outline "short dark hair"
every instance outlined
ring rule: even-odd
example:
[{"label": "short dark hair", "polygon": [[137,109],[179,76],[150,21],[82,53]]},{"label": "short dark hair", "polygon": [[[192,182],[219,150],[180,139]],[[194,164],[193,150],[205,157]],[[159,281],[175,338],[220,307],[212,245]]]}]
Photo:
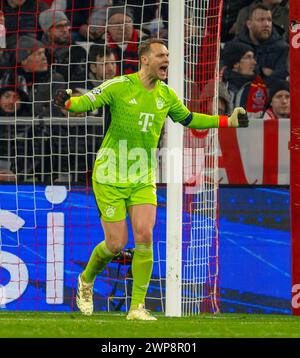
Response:
[{"label": "short dark hair", "polygon": [[101,57],[110,56],[112,53],[113,55],[112,49],[108,47],[103,44],[92,44],[90,48],[88,57],[88,61],[93,63],[97,62],[97,57],[103,58]]},{"label": "short dark hair", "polygon": [[150,51],[151,44],[157,43],[166,46],[166,44],[164,40],[156,38],[151,38],[144,41],[139,45],[138,52],[138,57],[141,62],[141,56]]},{"label": "short dark hair", "polygon": [[258,9],[265,10],[263,11],[268,11],[272,12],[271,11],[267,6],[262,3],[260,3],[256,4],[252,9],[251,7],[249,14],[248,19],[252,19],[251,18],[255,10],[256,11]]}]

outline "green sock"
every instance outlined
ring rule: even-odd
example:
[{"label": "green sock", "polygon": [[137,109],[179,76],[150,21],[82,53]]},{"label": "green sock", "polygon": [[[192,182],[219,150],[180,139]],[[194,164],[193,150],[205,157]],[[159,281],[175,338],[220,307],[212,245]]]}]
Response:
[{"label": "green sock", "polygon": [[152,243],[143,243],[139,244],[136,244],[135,247],[133,259],[132,264],[133,286],[132,291],[131,308],[135,308],[140,304],[144,304],[145,299],[151,277],[153,264],[153,250]]},{"label": "green sock", "polygon": [[82,278],[84,282],[89,283],[95,282],[94,281],[96,277],[105,267],[111,260],[115,255],[108,248],[106,244],[105,240],[96,246],[91,255],[88,263],[85,269],[82,274]]}]

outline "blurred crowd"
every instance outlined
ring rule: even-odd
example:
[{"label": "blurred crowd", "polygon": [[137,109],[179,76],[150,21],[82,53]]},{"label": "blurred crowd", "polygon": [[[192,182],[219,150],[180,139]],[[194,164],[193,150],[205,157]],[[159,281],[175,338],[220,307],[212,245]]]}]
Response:
[{"label": "blurred crowd", "polygon": [[[149,37],[160,37],[168,40],[168,1],[144,0],[115,0],[0,0],[0,117],[30,118],[36,120],[43,118],[65,118],[69,115],[63,110],[53,107],[52,99],[56,90],[62,88],[71,88],[75,94],[79,95],[109,79],[119,75],[136,72],[139,67],[137,50],[140,42]],[[235,106],[244,106],[251,117],[267,119],[290,118],[288,43],[289,9],[288,0],[224,0],[222,20],[219,95],[219,114],[230,113]],[[61,155],[66,154],[66,160],[71,161],[66,152],[69,148],[70,128],[66,126],[31,128],[29,133],[25,120],[25,125],[19,125],[12,130],[1,130],[0,141],[0,172],[10,173],[26,171],[36,172],[37,164],[41,143],[30,143],[30,138],[39,136],[38,130],[49,136],[48,151],[61,160]],[[198,36],[193,32],[191,24],[195,15],[190,8],[186,13],[186,36]],[[24,153],[26,146],[31,148],[31,166],[20,154]],[[199,89],[202,99],[210,90],[210,83]],[[15,147],[9,149],[9,135],[23,140],[14,139]],[[52,139],[56,136],[65,139],[66,143],[57,143]],[[99,110],[88,115],[103,117],[103,111]],[[19,158],[8,165],[6,159],[15,157]],[[86,140],[83,138],[84,151],[88,151]]]}]

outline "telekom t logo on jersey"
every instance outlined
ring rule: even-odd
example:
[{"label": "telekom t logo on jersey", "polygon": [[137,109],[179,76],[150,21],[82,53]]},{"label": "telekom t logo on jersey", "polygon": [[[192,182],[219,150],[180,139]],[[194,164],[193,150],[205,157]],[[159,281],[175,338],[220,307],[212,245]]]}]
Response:
[{"label": "telekom t logo on jersey", "polygon": [[154,118],[155,115],[153,114],[141,112],[140,115],[138,124],[142,126],[141,132],[148,132],[148,128],[152,126]]}]

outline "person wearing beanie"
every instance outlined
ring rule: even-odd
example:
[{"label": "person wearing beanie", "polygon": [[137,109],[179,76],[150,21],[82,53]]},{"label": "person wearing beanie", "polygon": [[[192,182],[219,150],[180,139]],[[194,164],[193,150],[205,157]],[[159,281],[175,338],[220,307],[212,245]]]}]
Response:
[{"label": "person wearing beanie", "polygon": [[[253,53],[253,51],[252,47],[246,44],[239,42],[228,42],[225,46],[222,55],[223,61],[223,65],[230,69],[233,69],[235,65],[239,65],[241,60],[245,54],[249,52]],[[252,61],[252,62],[248,67],[250,66],[250,70],[247,70],[247,74],[253,74],[255,69],[256,61]]]},{"label": "person wearing beanie", "polygon": [[45,55],[45,49],[43,44],[39,41],[32,37],[28,36],[21,36],[18,42],[17,47],[16,59],[18,64],[20,64],[25,72],[42,72],[47,71],[48,67],[47,59]]},{"label": "person wearing beanie", "polygon": [[70,30],[69,32],[70,23],[67,17],[63,11],[58,11],[46,10],[40,14],[39,19],[39,23],[42,30],[44,34],[44,36],[51,40],[57,44],[65,45],[69,45],[71,41],[70,40]]},{"label": "person wearing beanie", "polygon": [[138,44],[142,41],[146,40],[148,36],[142,31],[138,31],[134,28],[133,19],[134,17],[132,8],[124,5],[119,5],[108,9],[107,20],[108,22],[107,33],[102,35],[99,42],[105,42],[112,50],[117,62],[117,66],[116,75],[122,75],[137,72],[139,67],[138,52]]},{"label": "person wearing beanie", "polygon": [[16,75],[23,78],[26,83],[29,95],[29,101],[34,100],[35,113],[39,114],[43,112],[45,107],[50,108],[46,101],[50,101],[51,89],[51,83],[54,90],[58,88],[58,82],[64,82],[63,77],[52,69],[52,74],[45,52],[45,47],[43,43],[30,36],[21,36],[18,42],[16,56],[16,60],[18,64]]},{"label": "person wearing beanie", "polygon": [[264,119],[269,119],[290,118],[290,86],[288,81],[282,80],[278,80],[272,84],[269,89],[269,100],[268,107],[264,115]]},{"label": "person wearing beanie", "polygon": [[72,42],[74,43],[78,41],[94,41],[98,39],[103,32],[105,32],[107,8],[113,5],[113,0],[76,0],[78,1],[70,0],[53,0],[50,9],[53,11],[63,11],[68,18],[71,24],[71,28]]},{"label": "person wearing beanie", "polygon": [[267,101],[267,89],[266,85],[262,79],[257,73],[257,63],[251,46],[243,43],[230,41],[226,44],[222,53],[222,61],[224,66],[222,79],[230,95],[230,111],[236,106],[244,106],[251,117],[261,117],[265,108]]},{"label": "person wearing beanie", "polygon": [[41,13],[39,17],[39,22],[43,31],[43,35],[41,40],[46,48],[46,54],[49,64],[53,66],[54,70],[59,73],[64,77],[65,82],[76,81],[85,81],[86,77],[86,51],[81,45],[73,45],[70,47],[72,40],[72,36],[70,30],[70,24],[69,20],[63,11],[50,9]]},{"label": "person wearing beanie", "polygon": [[28,90],[24,78],[20,76],[15,81],[13,75],[7,72],[0,81],[0,116],[31,116],[31,106],[23,102],[28,102],[29,98],[28,94]]}]

